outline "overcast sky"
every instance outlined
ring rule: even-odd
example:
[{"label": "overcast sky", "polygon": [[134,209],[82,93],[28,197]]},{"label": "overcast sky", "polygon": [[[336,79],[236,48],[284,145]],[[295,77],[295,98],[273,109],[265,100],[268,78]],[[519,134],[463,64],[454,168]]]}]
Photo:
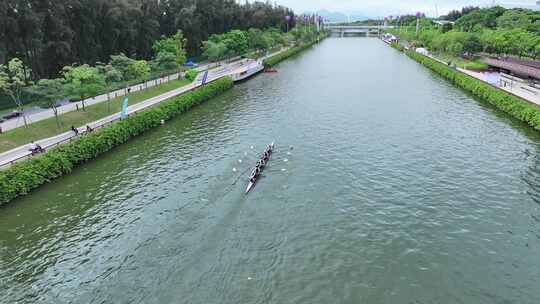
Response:
[{"label": "overcast sky", "polygon": [[[300,13],[307,11],[315,11],[325,9],[332,11],[362,13],[371,16],[380,16],[394,14],[402,14],[417,11],[422,11],[431,16],[435,14],[435,7],[438,7],[439,14],[443,14],[452,9],[470,5],[481,6],[491,5],[494,1],[492,0],[277,0],[278,3],[291,8],[295,10],[295,12]],[[523,5],[534,6],[536,1],[534,0],[496,0],[495,3],[505,5]]]}]

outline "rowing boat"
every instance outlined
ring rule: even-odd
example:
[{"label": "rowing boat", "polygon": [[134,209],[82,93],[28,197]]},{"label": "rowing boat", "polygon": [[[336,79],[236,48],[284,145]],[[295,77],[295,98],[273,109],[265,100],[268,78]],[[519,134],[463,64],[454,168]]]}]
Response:
[{"label": "rowing boat", "polygon": [[[251,182],[253,181],[250,180],[245,192],[247,194],[253,189],[261,174],[265,167],[264,165],[262,168],[261,166],[261,170],[259,174],[260,175],[255,176],[255,181]],[[273,152],[274,144],[274,142],[273,142],[270,144],[271,148],[268,152],[269,152],[269,157],[268,162]]]}]

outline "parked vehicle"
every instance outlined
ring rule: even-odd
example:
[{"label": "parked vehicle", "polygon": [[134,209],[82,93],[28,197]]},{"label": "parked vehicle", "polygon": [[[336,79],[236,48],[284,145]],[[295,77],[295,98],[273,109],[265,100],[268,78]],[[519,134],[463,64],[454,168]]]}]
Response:
[{"label": "parked vehicle", "polygon": [[186,62],[183,66],[188,67],[197,67],[198,65],[192,61],[190,60]]},{"label": "parked vehicle", "polygon": [[22,115],[22,112],[20,111],[15,111],[13,112],[12,112],[8,114],[3,116],[2,118],[7,119],[5,120],[10,119],[18,117]]}]

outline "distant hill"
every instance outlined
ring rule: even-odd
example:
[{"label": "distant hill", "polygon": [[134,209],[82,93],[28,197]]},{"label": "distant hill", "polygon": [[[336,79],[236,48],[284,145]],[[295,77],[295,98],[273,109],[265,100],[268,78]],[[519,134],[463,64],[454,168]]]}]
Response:
[{"label": "distant hill", "polygon": [[[352,13],[348,15],[344,13],[340,12],[334,12],[326,10],[321,10],[314,13],[326,19],[330,22],[345,22],[349,21],[349,17],[351,22],[358,21],[363,21],[369,19],[369,17],[360,14],[354,13]],[[307,12],[304,14],[313,14],[313,12]]]}]

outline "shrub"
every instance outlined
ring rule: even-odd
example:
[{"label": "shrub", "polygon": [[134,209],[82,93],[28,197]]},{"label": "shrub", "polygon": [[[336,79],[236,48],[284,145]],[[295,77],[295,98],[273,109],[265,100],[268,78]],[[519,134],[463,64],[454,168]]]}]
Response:
[{"label": "shrub", "polygon": [[[280,53],[265,60],[264,63],[265,66],[270,67],[275,65],[286,59],[299,53],[317,43],[317,40],[315,40],[311,42],[306,44],[301,44],[292,48],[291,48],[284,52]],[[322,38],[323,39],[327,37],[327,35],[323,35]]]},{"label": "shrub", "polygon": [[233,86],[233,80],[229,77],[225,77],[182,95],[175,97],[156,106],[112,125],[83,136],[79,140],[55,148],[40,156],[20,162],[5,170],[0,172],[0,205],[7,203],[17,197],[28,193],[41,185],[70,172],[74,167],[110,150],[117,146],[142,133],[161,124],[161,120],[167,120],[186,111],[196,105],[220,94]]},{"label": "shrub", "polygon": [[489,66],[485,63],[478,61],[475,61],[465,64],[464,68],[469,70],[478,71],[485,71],[489,70]]},{"label": "shrub", "polygon": [[474,95],[486,101],[517,119],[528,124],[534,128],[540,131],[540,107],[525,100],[488,84],[482,81],[463,73],[453,69],[430,58],[412,51],[406,51],[407,55],[427,67],[436,72],[459,87],[470,92]]},{"label": "shrub", "polygon": [[404,51],[404,47],[400,44],[397,42],[393,42],[389,45],[395,49],[402,52]]},{"label": "shrub", "polygon": [[189,69],[185,74],[185,78],[190,81],[193,82],[196,78],[199,72],[195,69]]}]

